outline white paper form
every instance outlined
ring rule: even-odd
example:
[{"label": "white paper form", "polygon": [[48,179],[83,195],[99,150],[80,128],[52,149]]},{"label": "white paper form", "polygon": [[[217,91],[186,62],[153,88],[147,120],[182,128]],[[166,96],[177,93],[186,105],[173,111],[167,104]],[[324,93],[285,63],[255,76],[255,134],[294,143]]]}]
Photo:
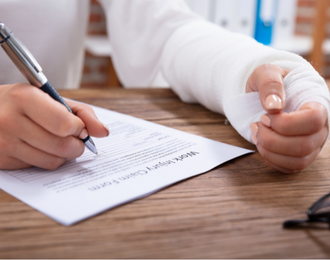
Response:
[{"label": "white paper form", "polygon": [[252,151],[232,146],[149,122],[136,118],[97,107],[93,107],[99,119],[110,128],[110,136],[106,138],[93,138],[99,153],[99,157],[87,150],[79,159],[69,160],[62,166],[56,170],[51,171],[41,169],[36,167],[22,170],[0,171],[0,188],[53,219],[64,225],[70,225],[119,205],[150,194],[181,180],[203,173],[227,161]]}]

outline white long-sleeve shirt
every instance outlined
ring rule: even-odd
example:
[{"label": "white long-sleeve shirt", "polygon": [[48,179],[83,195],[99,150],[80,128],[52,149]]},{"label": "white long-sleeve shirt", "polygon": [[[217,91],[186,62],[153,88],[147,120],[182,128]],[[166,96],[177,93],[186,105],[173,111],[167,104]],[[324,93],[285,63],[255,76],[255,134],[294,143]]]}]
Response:
[{"label": "white long-sleeve shirt", "polygon": [[[323,80],[307,61],[294,54],[276,50],[259,44],[249,37],[229,32],[204,20],[196,14],[192,13],[183,0],[100,0],[106,15],[109,40],[113,50],[113,62],[119,77],[124,86],[148,86],[160,70],[175,92],[186,102],[199,102],[214,111],[224,114],[243,137],[251,142],[249,124],[260,120],[260,116],[265,113],[260,103],[258,93],[245,94],[246,81],[255,68],[266,63],[272,63],[290,70],[284,81],[287,95],[286,112],[297,110],[306,101],[316,101],[322,103],[330,112],[330,100],[328,88]],[[83,45],[88,23],[89,0],[0,0],[0,18],[30,50],[43,68],[45,74],[56,88],[78,88],[81,76],[84,53]],[[26,81],[6,56],[4,52],[0,50],[0,84],[5,84]]]}]

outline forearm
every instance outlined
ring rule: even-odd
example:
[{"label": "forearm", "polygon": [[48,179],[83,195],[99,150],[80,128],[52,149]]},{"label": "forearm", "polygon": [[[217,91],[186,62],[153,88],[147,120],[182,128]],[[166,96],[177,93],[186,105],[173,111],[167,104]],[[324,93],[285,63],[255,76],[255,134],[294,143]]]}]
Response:
[{"label": "forearm", "polygon": [[204,21],[200,21],[183,26],[176,31],[167,42],[164,49],[162,60],[162,72],[176,93],[186,102],[198,102],[212,110],[224,114],[243,137],[251,141],[249,125],[253,122],[260,121],[260,116],[266,113],[261,104],[258,93],[245,93],[246,82],[251,74],[259,65],[271,63],[292,71],[286,78],[284,82],[287,94],[287,103],[286,112],[297,110],[304,103],[308,101],[316,101],[321,103],[329,110],[329,94],[325,82],[312,67],[309,63],[299,56],[291,53],[280,51],[264,46],[245,36],[232,33]]}]

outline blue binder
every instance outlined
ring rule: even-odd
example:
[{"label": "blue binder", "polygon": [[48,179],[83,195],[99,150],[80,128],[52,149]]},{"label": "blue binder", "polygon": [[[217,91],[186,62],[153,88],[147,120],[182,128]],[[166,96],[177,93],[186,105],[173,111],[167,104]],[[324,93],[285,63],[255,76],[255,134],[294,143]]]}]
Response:
[{"label": "blue binder", "polygon": [[264,44],[267,45],[271,44],[272,40],[273,30],[277,9],[277,4],[278,6],[277,0],[258,0],[257,4],[256,19],[255,39],[259,42]]}]

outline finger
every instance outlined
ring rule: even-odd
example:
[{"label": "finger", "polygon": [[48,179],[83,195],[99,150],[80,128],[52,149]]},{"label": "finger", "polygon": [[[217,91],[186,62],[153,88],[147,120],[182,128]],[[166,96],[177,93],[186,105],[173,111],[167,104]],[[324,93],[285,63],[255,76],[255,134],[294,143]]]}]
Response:
[{"label": "finger", "polygon": [[44,152],[63,158],[76,158],[82,155],[84,151],[85,147],[83,142],[77,138],[70,136],[64,137],[60,137],[49,132],[32,121],[28,118],[23,116],[19,119],[22,127],[25,131],[21,131],[21,129],[14,128],[12,134],[21,140],[33,147]]},{"label": "finger", "polygon": [[17,107],[21,109],[21,113],[27,116],[32,120],[48,131],[56,135],[63,137],[73,135],[78,137],[81,132],[85,126],[82,120],[78,117],[68,112],[65,106],[58,102],[54,100],[47,94],[43,92],[39,89],[30,85],[26,84],[17,84],[12,88],[10,90],[10,100],[15,103]]},{"label": "finger", "polygon": [[17,159],[20,161],[24,162],[26,164],[46,169],[53,170],[57,168],[63,164],[66,160],[66,159],[55,156],[41,151],[23,142],[18,142],[12,145],[14,150],[14,152],[9,152],[9,156]]},{"label": "finger", "polygon": [[87,131],[91,136],[100,137],[104,137],[109,136],[110,132],[107,126],[100,122],[95,114],[94,110],[89,106],[67,100],[67,102],[70,107],[76,116],[78,116],[84,123],[86,127]]},{"label": "finger", "polygon": [[321,148],[318,149],[309,155],[304,157],[293,157],[274,153],[265,149],[261,145],[257,144],[257,147],[260,154],[266,161],[276,166],[277,167],[285,169],[288,171],[297,171],[302,170],[312,163],[316,158],[320,152]]},{"label": "finger", "polygon": [[247,93],[256,91],[259,92],[260,100],[264,109],[269,113],[277,113],[283,110],[285,106],[285,92],[283,84],[283,78],[290,72],[275,65],[269,64],[265,64],[256,68],[247,81],[246,90]]},{"label": "finger", "polygon": [[263,115],[261,118],[262,123],[267,126],[272,128],[273,130],[282,135],[290,136],[305,135],[309,135],[318,132],[325,126],[327,126],[327,120],[328,116],[326,108],[322,104],[315,102],[310,102],[305,104],[301,107],[299,111],[288,113],[284,113]]},{"label": "finger", "polygon": [[271,152],[288,156],[297,157],[303,157],[307,156],[322,147],[322,146],[326,139],[328,134],[328,130],[325,126],[318,132],[311,135],[290,136],[286,136],[279,134],[270,128],[267,127],[260,123],[257,123],[258,130],[256,136],[258,145]]},{"label": "finger", "polygon": [[291,170],[280,167],[271,163],[266,160],[265,161],[270,167],[275,169],[283,173],[288,174],[293,174],[299,172],[296,170]]},{"label": "finger", "polygon": [[31,165],[24,162],[15,158],[9,157],[8,156],[0,158],[0,169],[5,170],[12,170],[23,169],[32,167]]}]

